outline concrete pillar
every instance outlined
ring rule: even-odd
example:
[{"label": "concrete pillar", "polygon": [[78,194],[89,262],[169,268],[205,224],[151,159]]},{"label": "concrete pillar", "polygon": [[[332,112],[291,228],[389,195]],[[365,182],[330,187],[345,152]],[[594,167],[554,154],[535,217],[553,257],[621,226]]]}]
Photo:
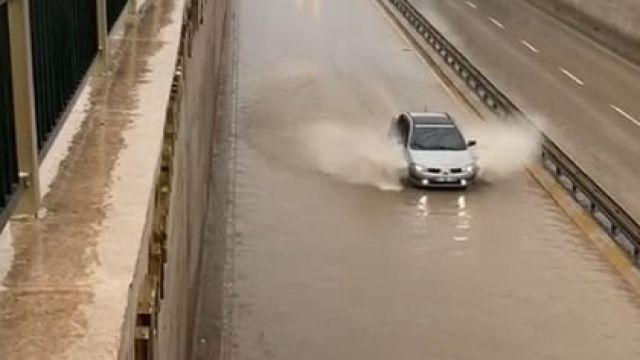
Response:
[{"label": "concrete pillar", "polygon": [[11,64],[15,120],[16,141],[20,179],[22,194],[15,212],[17,216],[36,216],[40,203],[38,147],[33,74],[29,6],[29,0],[8,0],[8,19],[10,38]]}]

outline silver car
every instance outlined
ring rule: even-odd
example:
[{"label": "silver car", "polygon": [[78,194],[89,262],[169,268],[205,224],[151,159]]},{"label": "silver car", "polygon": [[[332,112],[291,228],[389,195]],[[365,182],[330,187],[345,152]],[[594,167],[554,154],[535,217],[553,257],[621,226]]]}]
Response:
[{"label": "silver car", "polygon": [[392,133],[404,147],[408,165],[407,178],[413,185],[423,187],[454,187],[465,188],[475,180],[479,170],[476,159],[470,148],[476,145],[475,141],[465,141],[464,137],[450,115],[446,113],[405,113],[393,120]]}]

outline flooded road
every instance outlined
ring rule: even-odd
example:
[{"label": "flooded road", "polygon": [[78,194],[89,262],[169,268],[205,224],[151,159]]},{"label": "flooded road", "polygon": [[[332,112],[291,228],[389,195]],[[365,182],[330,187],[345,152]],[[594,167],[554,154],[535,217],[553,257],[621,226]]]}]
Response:
[{"label": "flooded road", "polygon": [[640,357],[640,307],[633,293],[532,178],[517,164],[521,156],[511,154],[506,161],[487,161],[486,178],[466,192],[399,189],[393,172],[398,166],[398,150],[383,139],[392,118],[397,112],[426,109],[451,112],[471,137],[479,136],[481,153],[495,158],[497,151],[485,151],[492,141],[505,145],[505,154],[523,150],[503,139],[493,139],[484,122],[474,117],[424,64],[372,0],[240,0],[237,7],[239,47],[235,181],[232,252],[232,295],[227,299],[232,315],[229,336],[224,339],[225,359],[333,359],[631,359]]}]

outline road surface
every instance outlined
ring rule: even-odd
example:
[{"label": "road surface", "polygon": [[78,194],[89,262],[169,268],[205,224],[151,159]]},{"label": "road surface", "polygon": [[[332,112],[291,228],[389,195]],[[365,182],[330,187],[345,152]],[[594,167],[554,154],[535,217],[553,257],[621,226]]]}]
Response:
[{"label": "road surface", "polygon": [[[223,359],[339,360],[368,359],[631,359],[640,357],[640,306],[634,294],[534,180],[519,166],[493,174],[468,191],[424,191],[406,188],[395,192],[387,170],[396,164],[395,149],[385,145],[383,136],[393,115],[405,110],[446,110],[455,116],[469,135],[491,138],[491,126],[474,117],[428,68],[372,0],[242,0],[238,2],[238,66],[233,205],[230,227],[228,296],[223,300],[231,316],[223,343]],[[214,298],[202,303],[218,306]]]},{"label": "road surface", "polygon": [[637,100],[640,93],[640,67],[628,62],[546,14],[530,6],[523,0],[453,0],[449,1],[427,0],[412,0],[413,4],[489,78],[521,108],[621,205],[636,219],[640,219],[640,193],[637,181],[640,177],[640,104]]}]

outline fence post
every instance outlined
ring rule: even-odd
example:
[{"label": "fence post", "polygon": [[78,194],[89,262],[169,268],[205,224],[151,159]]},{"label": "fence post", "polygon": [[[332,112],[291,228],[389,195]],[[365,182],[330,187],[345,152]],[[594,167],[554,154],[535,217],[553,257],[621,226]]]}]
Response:
[{"label": "fence post", "polygon": [[128,3],[127,8],[128,6],[128,15],[136,15],[137,13],[137,7],[138,3],[137,0],[129,0]]},{"label": "fence post", "polygon": [[109,51],[108,32],[107,9],[107,0],[96,0],[96,6],[97,11],[96,18],[97,16],[98,51],[98,58],[100,65],[101,71],[107,71],[109,64]]},{"label": "fence post", "polygon": [[34,92],[29,6],[29,0],[9,0],[7,4],[9,32],[10,36],[11,66],[14,106],[16,144],[22,194],[15,212],[17,216],[36,216],[40,202],[38,147]]}]

